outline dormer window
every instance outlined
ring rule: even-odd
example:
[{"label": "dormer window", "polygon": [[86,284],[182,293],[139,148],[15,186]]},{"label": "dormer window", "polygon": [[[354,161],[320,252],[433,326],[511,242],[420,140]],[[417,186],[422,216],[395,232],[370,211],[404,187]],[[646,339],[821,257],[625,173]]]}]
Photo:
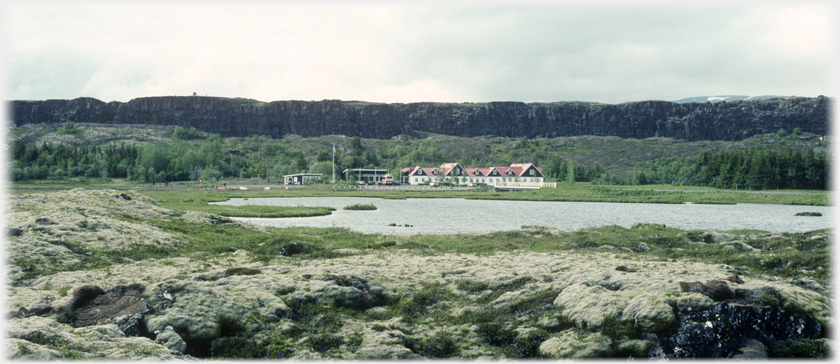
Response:
[{"label": "dormer window", "polygon": [[508,169],[506,173],[508,175],[513,175],[514,173],[512,170]]},{"label": "dormer window", "polygon": [[480,170],[476,169],[474,172],[475,175],[481,175],[481,174]]}]

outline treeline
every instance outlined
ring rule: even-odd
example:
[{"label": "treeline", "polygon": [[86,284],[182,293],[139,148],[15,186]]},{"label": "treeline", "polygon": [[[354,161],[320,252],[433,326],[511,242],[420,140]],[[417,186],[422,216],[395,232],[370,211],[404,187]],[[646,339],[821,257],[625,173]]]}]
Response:
[{"label": "treeline", "polygon": [[695,176],[701,185],[723,188],[773,189],[828,189],[829,178],[828,173],[830,166],[827,156],[822,153],[816,153],[810,149],[803,153],[798,150],[784,150],[780,151],[747,149],[739,151],[703,152],[697,159],[694,168]]},{"label": "treeline", "polygon": [[[171,134],[174,141],[171,145],[149,144],[131,144],[89,145],[74,147],[44,143],[12,143],[11,179],[17,181],[52,178],[79,177],[108,178],[126,178],[137,182],[216,181],[223,177],[252,178],[280,178],[284,175],[304,172],[323,173],[328,180],[332,173],[332,152],[321,151],[313,164],[302,149],[292,146],[284,139],[280,141],[267,141],[258,136],[249,137],[240,142],[223,140],[218,134],[212,134],[197,142],[188,141],[199,138],[193,128],[178,128]],[[381,155],[370,148],[365,149],[357,137],[351,143],[349,154],[337,150],[336,161],[337,179],[344,168],[379,167]]]},{"label": "treeline", "polygon": [[[278,141],[257,136],[240,139],[223,139],[216,133],[203,138],[192,128],[177,128],[173,131],[171,144],[117,144],[71,147],[46,143],[12,143],[11,177],[15,181],[50,178],[81,177],[123,178],[140,182],[194,181],[218,181],[224,177],[281,179],[283,175],[306,172],[323,174],[323,181],[329,181],[332,177],[334,159],[337,179],[354,178],[342,175],[343,170],[351,168],[385,168],[396,176],[401,168],[416,166],[433,166],[456,161],[467,167],[484,166],[487,162],[457,155],[458,151],[446,151],[435,141],[426,139],[390,144],[373,141],[363,143],[359,137],[351,139],[349,145],[337,146],[335,156],[331,147],[314,146],[293,142],[286,138]],[[706,151],[692,158],[667,157],[637,165],[628,176],[618,177],[596,162],[588,167],[557,154],[551,155],[538,148],[538,141],[520,140],[499,164],[532,162],[542,167],[547,180],[590,182],[594,184],[665,184],[689,186],[705,186],[728,189],[828,189],[829,160],[827,154],[809,149]],[[74,134],[80,130],[66,124],[61,133]]]},{"label": "treeline", "polygon": [[830,162],[826,153],[816,153],[811,148],[805,151],[788,149],[776,150],[743,149],[731,151],[705,151],[694,158],[661,158],[651,163],[641,165],[634,170],[631,184],[666,184],[686,186],[705,186],[726,189],[766,190],[771,189],[809,189],[828,190]]}]

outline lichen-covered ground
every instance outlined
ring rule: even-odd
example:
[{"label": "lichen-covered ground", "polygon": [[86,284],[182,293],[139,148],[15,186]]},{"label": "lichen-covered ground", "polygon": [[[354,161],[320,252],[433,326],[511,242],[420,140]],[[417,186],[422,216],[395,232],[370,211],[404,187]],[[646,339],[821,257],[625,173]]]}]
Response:
[{"label": "lichen-covered ground", "polygon": [[[731,294],[727,302],[793,313],[826,331],[833,326],[829,297],[831,287],[823,278],[827,267],[800,257],[829,249],[829,230],[802,234],[687,232],[647,225],[586,231],[565,231],[530,226],[516,232],[435,237],[388,237],[364,235],[341,229],[265,229],[206,213],[169,211],[137,192],[75,189],[70,191],[10,196],[6,310],[6,356],[11,359],[57,359],[80,358],[127,359],[253,358],[342,359],[429,358],[499,359],[503,358],[678,357],[680,351],[668,346],[666,337],[685,325],[683,312],[709,309],[723,300],[708,293],[685,290],[686,282],[724,281]],[[74,328],[79,286],[95,285],[105,290],[139,283],[148,310],[138,322],[139,334],[131,335],[115,323]],[[755,343],[766,356],[826,356],[830,340],[821,335],[784,338],[787,350],[771,342]],[[745,257],[730,265],[708,261],[706,252]],[[765,262],[783,258],[800,259],[795,273]],[[745,347],[732,352],[743,358],[756,350]],[[724,325],[712,320],[700,325]],[[756,292],[771,293],[756,299]]]}]

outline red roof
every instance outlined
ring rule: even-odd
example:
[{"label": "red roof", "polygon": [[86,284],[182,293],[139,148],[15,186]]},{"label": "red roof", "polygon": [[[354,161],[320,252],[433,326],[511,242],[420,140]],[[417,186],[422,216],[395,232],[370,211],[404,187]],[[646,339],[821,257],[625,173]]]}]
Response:
[{"label": "red roof", "polygon": [[[463,168],[467,177],[488,177],[494,170],[499,173],[496,177],[527,177],[524,175],[532,166],[536,169],[541,177],[543,168],[534,166],[529,162],[524,164],[512,164],[509,166],[502,166],[483,168]],[[408,176],[421,175],[417,173],[422,169],[425,173],[424,175],[434,177],[440,175],[449,175],[449,173],[456,165],[460,167],[457,163],[444,163],[440,168],[428,167],[415,167],[411,169]],[[436,168],[439,173],[433,173]]]}]

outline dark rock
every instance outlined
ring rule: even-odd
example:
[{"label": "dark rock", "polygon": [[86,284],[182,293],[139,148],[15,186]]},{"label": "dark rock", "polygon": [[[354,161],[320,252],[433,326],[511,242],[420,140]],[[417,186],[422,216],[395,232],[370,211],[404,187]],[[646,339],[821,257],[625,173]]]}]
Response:
[{"label": "dark rock", "polygon": [[677,311],[677,327],[667,332],[657,335],[657,341],[665,353],[678,358],[726,358],[745,353],[741,348],[748,347],[757,349],[761,347],[750,340],[759,341],[765,348],[774,343],[790,339],[817,339],[825,336],[821,323],[812,318],[800,315],[779,307],[762,307],[753,305],[733,304],[725,302],[717,302],[709,308],[689,310],[686,306]]},{"label": "dark rock", "polygon": [[685,323],[679,327],[672,339],[672,349],[674,357],[681,358],[693,358],[702,357],[700,358],[718,357],[720,349],[713,345],[716,340],[716,336],[712,327],[703,323]]},{"label": "dark rock", "polygon": [[736,297],[735,295],[725,282],[718,280],[711,280],[705,284],[698,282],[680,282],[681,289],[686,292],[697,292],[705,295],[716,301],[719,301]]},{"label": "dark rock", "polygon": [[775,289],[771,287],[761,287],[763,288],[753,290],[745,289],[736,289],[734,292],[736,296],[742,303],[759,306],[763,306],[782,307],[784,300],[780,293]]},{"label": "dark rock", "polygon": [[648,229],[652,228],[657,229],[665,228],[667,226],[664,224],[644,223],[635,223],[631,225],[631,229]]},{"label": "dark rock", "polygon": [[10,228],[9,230],[8,228],[7,236],[13,237],[14,236],[20,236],[23,234],[23,230],[16,228]]},{"label": "dark rock", "polygon": [[366,280],[355,276],[352,276],[348,278],[341,277],[334,275],[328,275],[324,277],[324,281],[333,281],[336,285],[344,287],[352,287],[359,291],[359,294],[349,295],[342,305],[351,308],[366,310],[371,308],[380,306],[384,303],[371,293],[371,289]]},{"label": "dark rock", "polygon": [[222,225],[229,224],[234,222],[235,221],[231,219],[223,216],[214,215],[210,215],[209,220],[210,218],[210,223],[214,225]]},{"label": "dark rock", "polygon": [[176,125],[184,127],[194,127],[200,131],[219,134],[223,137],[244,137],[252,135],[267,135],[278,140],[289,133],[307,137],[336,134],[366,138],[387,139],[400,135],[414,136],[427,133],[472,137],[487,135],[507,137],[548,138],[579,135],[616,136],[623,138],[665,137],[690,141],[707,140],[740,140],[756,135],[773,133],[782,128],[820,135],[828,135],[830,98],[824,97],[782,97],[723,103],[675,103],[663,101],[628,102],[616,105],[580,102],[524,103],[520,102],[456,103],[437,103],[429,102],[388,104],[333,100],[311,101],[278,101],[262,103],[250,99],[194,96],[139,97],[126,102],[106,102],[86,97],[71,100],[11,101],[10,108],[15,126],[40,123],[59,125],[71,120],[76,123]]},{"label": "dark rock", "polygon": [[621,265],[615,268],[616,271],[631,272],[635,272],[638,270],[630,268],[629,268],[625,266]]},{"label": "dark rock", "polygon": [[294,242],[285,246],[281,249],[280,254],[284,256],[291,256],[299,254],[305,252],[306,248],[302,243],[298,242]]},{"label": "dark rock", "polygon": [[47,226],[50,225],[56,225],[59,223],[49,220],[51,219],[45,218],[37,218],[35,221],[36,224],[41,225]]},{"label": "dark rock", "polygon": [[126,315],[115,318],[113,323],[116,324],[125,335],[133,337],[140,336],[142,332],[146,331],[145,323],[143,314],[139,313],[134,313],[136,314]]},{"label": "dark rock", "polygon": [[811,279],[807,277],[802,276],[798,276],[793,279],[793,283],[807,289],[816,291],[820,293],[824,293],[825,289],[822,285]]},{"label": "dark rock", "polygon": [[85,285],[75,289],[71,294],[72,298],[71,301],[72,302],[71,307],[75,309],[85,305],[88,302],[105,293],[106,292],[99,287],[94,285]]},{"label": "dark rock", "polygon": [[173,292],[173,288],[169,286],[164,284],[159,285],[160,290],[154,294],[157,301],[156,311],[159,313],[162,313],[173,306],[176,300],[175,294]]},{"label": "dark rock", "polygon": [[86,326],[108,324],[121,322],[124,327],[131,332],[136,329],[139,333],[143,326],[140,322],[148,310],[145,300],[141,297],[144,287],[138,283],[127,286],[121,285],[105,291],[96,286],[89,285],[78,288],[73,293],[72,305],[73,309],[73,319],[71,323],[72,327],[82,327]]},{"label": "dark rock", "polygon": [[66,248],[72,252],[72,253],[81,255],[90,256],[91,254],[78,245],[69,243],[62,241],[46,241],[49,243],[55,245],[62,246]]},{"label": "dark rock", "polygon": [[54,312],[54,308],[50,306],[41,306],[37,305],[30,309],[26,309],[25,307],[21,307],[18,311],[14,311],[8,314],[7,317],[8,319],[15,318],[20,318],[20,319],[33,316],[43,316],[51,314]]},{"label": "dark rock", "polygon": [[128,195],[124,193],[121,193],[119,196],[126,200],[130,201],[131,199],[132,198]]},{"label": "dark rock", "polygon": [[745,282],[736,274],[732,274],[731,276],[724,278],[726,280],[734,283],[741,284]]}]

